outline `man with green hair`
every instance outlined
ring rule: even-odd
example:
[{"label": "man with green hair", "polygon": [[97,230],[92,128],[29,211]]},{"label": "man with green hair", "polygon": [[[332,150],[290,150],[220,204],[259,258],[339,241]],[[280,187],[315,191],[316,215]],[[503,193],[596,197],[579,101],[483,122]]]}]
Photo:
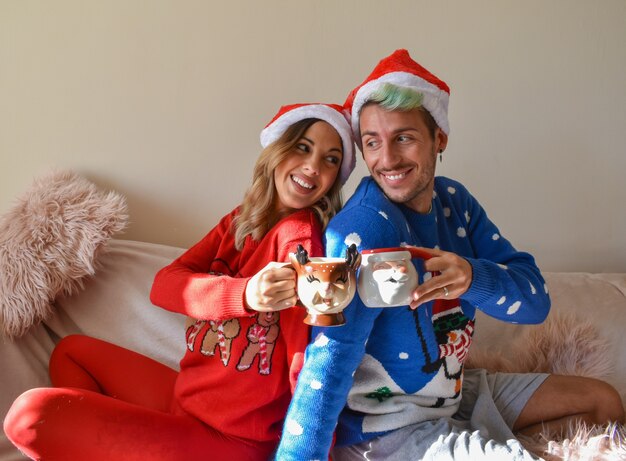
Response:
[{"label": "man with green hair", "polygon": [[[429,256],[417,266],[420,282],[408,307],[370,308],[357,295],[344,312],[346,324],[340,327],[315,328],[285,423],[277,460],[327,459],[335,435],[334,461],[353,460],[479,459],[518,460],[536,459],[515,439],[513,432],[533,434],[578,420],[597,424],[625,420],[620,396],[610,385],[595,379],[538,374],[489,374],[484,370],[464,370],[464,363],[470,346],[477,309],[504,322],[530,324],[543,322],[549,311],[550,301],[544,279],[530,254],[516,250],[489,219],[481,206],[462,184],[446,177],[435,177],[436,160],[446,149],[449,131],[447,114],[450,89],[446,84],[410,58],[407,50],[398,50],[381,61],[363,83],[351,92],[344,106],[352,112],[352,129],[371,175],[363,179],[354,194],[328,226],[325,234],[327,256],[339,256],[354,242],[360,251],[413,245]],[[389,268],[389,281],[393,281],[393,268]]]}]

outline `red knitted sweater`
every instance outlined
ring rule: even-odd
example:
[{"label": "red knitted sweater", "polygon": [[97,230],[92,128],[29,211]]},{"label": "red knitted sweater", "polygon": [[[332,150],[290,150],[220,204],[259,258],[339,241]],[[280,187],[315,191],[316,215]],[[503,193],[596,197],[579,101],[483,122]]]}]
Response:
[{"label": "red knitted sweater", "polygon": [[309,327],[303,323],[305,310],[296,306],[276,313],[251,313],[244,308],[244,294],[247,281],[270,261],[288,261],[288,254],[295,251],[299,243],[313,256],[323,255],[321,226],[314,212],[309,209],[296,212],[278,222],[260,242],[248,237],[241,252],[235,248],[231,225],[238,208],[227,215],[198,243],[169,265],[159,271],[155,278],[150,299],[155,305],[190,316],[186,332],[187,346],[175,388],[175,410],[191,414],[225,435],[240,438],[251,443],[278,441],[293,388],[290,383],[301,367],[302,354],[309,340]]}]

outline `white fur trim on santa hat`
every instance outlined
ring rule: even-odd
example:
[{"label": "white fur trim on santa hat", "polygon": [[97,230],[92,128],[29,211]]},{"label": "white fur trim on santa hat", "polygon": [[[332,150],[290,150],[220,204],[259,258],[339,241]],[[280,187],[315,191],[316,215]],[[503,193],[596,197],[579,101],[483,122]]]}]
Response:
[{"label": "white fur trim on santa hat", "polygon": [[322,120],[328,123],[337,131],[341,138],[343,147],[343,156],[339,174],[339,179],[341,184],[345,184],[356,164],[355,151],[349,120],[349,115],[345,110],[343,113],[325,104],[309,104],[296,107],[288,111],[276,118],[267,126],[262,131],[260,135],[261,146],[264,148],[279,139],[282,134],[292,125],[297,122],[309,118],[314,118]]},{"label": "white fur trim on santa hat", "polygon": [[423,107],[428,110],[439,127],[447,134],[449,134],[448,110],[449,98],[449,94],[437,86],[418,76],[407,72],[390,72],[382,76],[363,85],[357,92],[352,107],[352,127],[355,138],[360,145],[359,119],[362,106],[369,100],[371,96],[382,84],[387,83],[395,84],[400,87],[407,87],[415,90],[423,95]]}]

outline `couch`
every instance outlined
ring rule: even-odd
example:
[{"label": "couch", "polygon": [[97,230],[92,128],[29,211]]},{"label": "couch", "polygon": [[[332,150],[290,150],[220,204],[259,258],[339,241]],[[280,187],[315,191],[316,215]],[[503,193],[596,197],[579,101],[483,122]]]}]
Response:
[{"label": "couch", "polygon": [[[150,243],[112,239],[99,256],[99,266],[94,276],[87,279],[81,290],[69,296],[60,296],[55,300],[53,314],[41,323],[33,326],[22,336],[11,339],[5,338],[0,348],[0,365],[3,371],[0,375],[0,410],[4,415],[15,397],[29,388],[49,385],[47,362],[56,341],[61,337],[74,333],[82,333],[98,337],[151,356],[174,368],[184,351],[184,317],[153,306],[148,297],[155,272],[180,254],[184,249]],[[579,372],[603,377],[617,388],[626,402],[626,334],[626,274],[554,273],[544,273],[553,303],[550,318],[565,318],[563,332],[557,327],[550,331],[561,336],[552,339],[549,348],[581,348],[579,356],[589,354],[593,362]],[[479,352],[473,361],[486,361],[483,365],[495,367],[515,367],[520,362],[509,358],[523,356],[530,341],[535,346],[549,322],[542,326],[528,326],[506,324],[482,315],[477,321],[473,347]],[[17,461],[23,458],[3,435],[0,441],[0,461]],[[564,367],[578,365],[565,359]],[[575,334],[586,334],[582,341]],[[536,363],[526,363],[529,369]],[[567,337],[573,331],[574,337]]]}]

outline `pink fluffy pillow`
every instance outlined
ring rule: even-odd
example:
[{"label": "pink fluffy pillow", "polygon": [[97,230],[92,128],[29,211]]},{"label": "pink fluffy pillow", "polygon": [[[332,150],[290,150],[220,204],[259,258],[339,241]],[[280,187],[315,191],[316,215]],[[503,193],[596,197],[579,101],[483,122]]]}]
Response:
[{"label": "pink fluffy pillow", "polygon": [[112,235],[123,230],[127,224],[128,218],[125,198],[116,192],[102,192],[91,182],[72,172],[55,172],[35,180],[30,188],[4,216],[0,217],[0,324],[5,335],[11,337],[23,335],[32,325],[45,319],[52,311],[52,303],[59,294],[70,295],[81,287],[85,277],[94,275],[99,251]]}]

